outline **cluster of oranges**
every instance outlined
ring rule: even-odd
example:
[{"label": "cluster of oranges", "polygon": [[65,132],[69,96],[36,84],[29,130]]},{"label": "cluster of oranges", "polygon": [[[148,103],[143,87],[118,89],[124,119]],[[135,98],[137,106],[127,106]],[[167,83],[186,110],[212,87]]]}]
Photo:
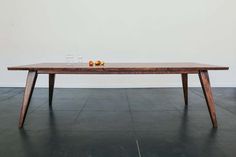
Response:
[{"label": "cluster of oranges", "polygon": [[89,62],[89,66],[95,66],[93,65],[98,66],[104,66],[105,65],[104,61],[98,60],[94,62],[95,61],[90,60]]}]

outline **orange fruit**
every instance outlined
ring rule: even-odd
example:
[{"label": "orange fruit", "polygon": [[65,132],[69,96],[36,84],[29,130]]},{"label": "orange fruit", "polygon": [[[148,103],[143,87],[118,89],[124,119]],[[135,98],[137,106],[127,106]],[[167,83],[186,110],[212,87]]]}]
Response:
[{"label": "orange fruit", "polygon": [[102,60],[100,65],[104,66],[105,62],[104,64],[104,60],[103,62]]},{"label": "orange fruit", "polygon": [[89,62],[89,66],[93,66],[94,64],[94,63],[91,59]]},{"label": "orange fruit", "polygon": [[96,67],[97,66],[101,65],[101,61],[99,60],[98,59],[95,63]]}]

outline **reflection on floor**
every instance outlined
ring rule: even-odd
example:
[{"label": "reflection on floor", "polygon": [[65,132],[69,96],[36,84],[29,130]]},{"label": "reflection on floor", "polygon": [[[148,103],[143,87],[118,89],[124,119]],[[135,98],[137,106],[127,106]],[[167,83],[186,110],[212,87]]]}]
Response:
[{"label": "reflection on floor", "polygon": [[26,121],[24,129],[20,130],[17,127],[19,110],[22,99],[23,88],[0,88],[0,157],[30,157],[34,156],[53,157],[138,157],[174,157],[212,157],[232,157],[236,155],[236,88],[215,88],[214,90],[219,128],[212,130],[211,123],[205,101],[200,88],[191,88],[189,92],[189,106],[187,109],[184,105],[183,93],[181,88],[172,88],[130,89],[55,89],[52,109],[48,105],[48,89],[36,89],[33,96]]}]

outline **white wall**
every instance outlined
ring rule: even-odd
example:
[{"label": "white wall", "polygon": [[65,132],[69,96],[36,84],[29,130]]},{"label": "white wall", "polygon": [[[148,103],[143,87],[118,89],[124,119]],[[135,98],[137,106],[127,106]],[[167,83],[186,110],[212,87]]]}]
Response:
[{"label": "white wall", "polygon": [[[9,72],[6,70],[7,66],[26,64],[40,62],[64,62],[66,54],[74,54],[83,56],[84,60],[93,59],[102,59],[108,62],[180,62],[184,61],[191,62],[199,62],[230,66],[230,71],[210,72],[213,86],[225,86],[229,87],[236,86],[236,1],[234,0],[68,0],[6,0],[8,1],[0,0],[0,86],[24,86],[26,74],[25,72]],[[181,86],[180,77],[169,75],[158,76],[154,75],[146,76],[72,76],[69,75],[65,76],[58,76],[56,86],[59,87],[138,87]],[[38,86],[47,86],[47,76],[40,76],[38,82]],[[199,86],[198,76],[190,77],[190,86]]]}]

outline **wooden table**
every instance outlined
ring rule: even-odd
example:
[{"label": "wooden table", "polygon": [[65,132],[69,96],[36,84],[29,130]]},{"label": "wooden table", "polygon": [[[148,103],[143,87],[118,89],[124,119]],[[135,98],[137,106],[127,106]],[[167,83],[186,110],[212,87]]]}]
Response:
[{"label": "wooden table", "polygon": [[26,82],[25,90],[22,104],[20,113],[19,124],[19,128],[23,127],[27,112],[38,75],[39,74],[49,74],[49,105],[53,104],[52,103],[53,93],[54,88],[55,76],[57,74],[181,74],[182,78],[183,90],[185,101],[185,105],[188,105],[188,74],[198,74],[199,76],[202,87],[204,93],[210,116],[214,128],[218,127],[217,126],[217,121],[216,116],[215,105],[212,93],[208,72],[210,70],[228,70],[228,67],[209,65],[205,64],[191,63],[106,63],[105,66],[99,66],[89,67],[88,64],[83,63],[77,64],[55,63],[42,63],[40,64],[26,65],[24,66],[8,67],[8,70],[24,70],[28,71],[28,76]]}]

